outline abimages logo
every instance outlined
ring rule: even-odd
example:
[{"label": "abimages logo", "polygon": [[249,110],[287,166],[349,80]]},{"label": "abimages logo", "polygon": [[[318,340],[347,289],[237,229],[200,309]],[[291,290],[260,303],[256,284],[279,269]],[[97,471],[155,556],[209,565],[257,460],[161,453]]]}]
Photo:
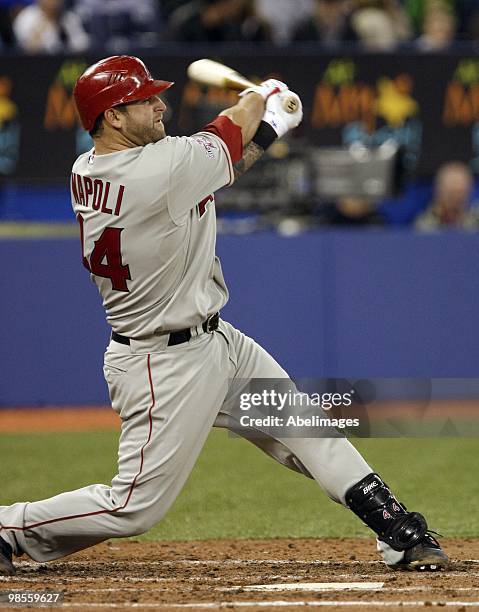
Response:
[{"label": "abimages logo", "polygon": [[383,512],[383,518],[386,519],[391,519],[392,517],[392,516],[388,511],[384,509]]}]

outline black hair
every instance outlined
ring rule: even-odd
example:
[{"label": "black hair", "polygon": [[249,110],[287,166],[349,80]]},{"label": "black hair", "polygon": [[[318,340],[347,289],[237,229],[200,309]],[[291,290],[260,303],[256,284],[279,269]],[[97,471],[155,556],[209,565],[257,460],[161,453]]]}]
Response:
[{"label": "black hair", "polygon": [[101,113],[95,120],[94,124],[91,130],[89,130],[89,134],[92,138],[100,133],[100,132],[102,128],[103,117],[103,113]]}]

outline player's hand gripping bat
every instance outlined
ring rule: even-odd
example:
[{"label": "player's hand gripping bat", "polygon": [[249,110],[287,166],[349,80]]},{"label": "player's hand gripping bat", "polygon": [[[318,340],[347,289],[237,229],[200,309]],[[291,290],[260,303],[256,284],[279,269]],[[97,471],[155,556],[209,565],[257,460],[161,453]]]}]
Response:
[{"label": "player's hand gripping bat", "polygon": [[[241,91],[250,87],[254,87],[256,84],[252,82],[233,69],[218,62],[207,59],[200,59],[190,64],[187,70],[187,74],[190,79],[201,84],[214,86]],[[294,113],[298,108],[298,100],[293,96],[284,95],[281,102],[284,110],[289,113]]]}]

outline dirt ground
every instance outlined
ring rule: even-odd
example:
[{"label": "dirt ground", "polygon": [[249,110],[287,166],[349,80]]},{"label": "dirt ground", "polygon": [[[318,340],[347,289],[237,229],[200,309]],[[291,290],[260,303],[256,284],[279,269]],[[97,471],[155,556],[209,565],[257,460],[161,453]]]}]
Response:
[{"label": "dirt ground", "polygon": [[[0,591],[23,589],[30,591],[50,590],[64,594],[63,608],[86,610],[110,609],[121,610],[197,610],[226,608],[232,610],[296,610],[306,607],[340,610],[379,610],[385,608],[393,612],[438,607],[464,611],[479,607],[479,540],[442,540],[452,560],[451,570],[438,573],[392,572],[378,561],[373,540],[332,540],[282,540],[182,542],[142,542],[113,540],[65,559],[42,565],[25,560],[17,560],[18,574],[14,577],[0,579]],[[344,583],[330,588],[335,590],[310,591],[310,583]],[[249,589],[256,585],[277,585],[277,590],[271,592]],[[303,587],[288,590],[293,583]]]},{"label": "dirt ground", "polygon": [[119,429],[121,422],[119,417],[110,407],[104,406],[86,407],[72,407],[41,408],[0,408],[0,433],[27,433],[61,431],[86,431]]}]

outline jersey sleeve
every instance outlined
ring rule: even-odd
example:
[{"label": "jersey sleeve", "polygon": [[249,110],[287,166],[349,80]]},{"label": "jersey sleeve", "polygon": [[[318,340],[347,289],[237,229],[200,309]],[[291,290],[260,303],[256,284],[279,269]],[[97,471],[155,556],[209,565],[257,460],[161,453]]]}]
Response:
[{"label": "jersey sleeve", "polygon": [[189,137],[177,138],[171,164],[169,176],[168,209],[171,217],[177,224],[193,208],[206,197],[222,187],[231,185],[234,179],[233,162],[241,157],[241,129],[225,117],[219,117],[214,121],[207,125],[204,130]]}]

